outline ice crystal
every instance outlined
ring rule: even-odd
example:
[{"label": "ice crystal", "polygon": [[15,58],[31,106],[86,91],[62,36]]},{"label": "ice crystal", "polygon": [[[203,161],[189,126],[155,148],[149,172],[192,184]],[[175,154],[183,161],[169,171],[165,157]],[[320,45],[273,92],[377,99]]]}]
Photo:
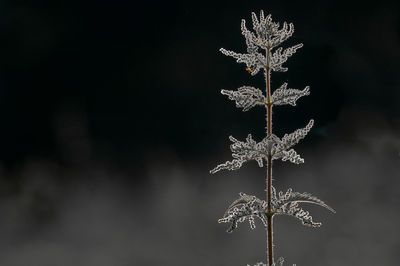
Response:
[{"label": "ice crystal", "polygon": [[227,95],[230,100],[234,100],[236,103],[236,107],[241,108],[243,108],[243,111],[247,111],[253,107],[257,105],[265,105],[265,101],[266,101],[265,97],[262,92],[262,91],[256,88],[248,86],[242,86],[236,91],[225,90],[221,90],[221,94]]},{"label": "ice crystal", "polygon": [[300,220],[303,225],[315,227],[320,227],[321,223],[314,222],[312,216],[306,211],[299,207],[299,203],[309,203],[318,205],[323,207],[329,210],[334,213],[336,212],[325,203],[321,200],[314,196],[306,192],[302,193],[297,192],[293,192],[290,187],[285,194],[281,190],[277,195],[276,190],[272,185],[271,202],[272,208],[275,214],[282,214],[292,216]]},{"label": "ice crystal", "polygon": [[[272,265],[273,266],[283,266],[284,260],[285,259],[281,257],[277,259]],[[259,262],[254,265],[255,266],[266,266],[268,265],[262,262]],[[296,266],[296,264],[293,264],[293,266]],[[249,264],[246,266],[250,266]]]},{"label": "ice crystal", "polygon": [[289,104],[293,106],[296,106],[296,102],[300,97],[305,96],[310,94],[310,90],[308,85],[304,90],[290,89],[287,88],[288,83],[284,83],[284,84],[274,91],[271,97],[272,97],[272,101],[273,105],[280,105]]},{"label": "ice crystal", "polygon": [[267,218],[265,214],[265,210],[268,204],[265,201],[261,200],[254,196],[245,194],[241,192],[239,195],[240,197],[231,204],[226,211],[223,217],[217,221],[220,223],[231,223],[230,227],[227,230],[228,234],[232,232],[238,227],[238,223],[248,220],[250,225],[251,229],[255,228],[254,216],[260,218],[264,226],[267,227]]},{"label": "ice crystal", "polygon": [[260,11],[260,19],[258,19],[255,13],[252,12],[253,32],[247,29],[245,20],[243,18],[241,25],[241,30],[242,34],[245,38],[247,47],[247,53],[238,53],[222,48],[220,50],[224,55],[234,57],[238,63],[245,63],[251,75],[255,75],[262,69],[270,69],[283,72],[287,71],[287,68],[282,67],[282,64],[286,62],[288,58],[294,54],[298,48],[302,47],[302,44],[298,44],[292,47],[287,48],[284,50],[281,48],[276,49],[269,61],[263,54],[259,52],[260,47],[268,53],[273,49],[292,36],[294,29],[293,24],[284,22],[282,28],[279,28],[279,24],[272,21],[271,15],[264,16],[264,12]]}]

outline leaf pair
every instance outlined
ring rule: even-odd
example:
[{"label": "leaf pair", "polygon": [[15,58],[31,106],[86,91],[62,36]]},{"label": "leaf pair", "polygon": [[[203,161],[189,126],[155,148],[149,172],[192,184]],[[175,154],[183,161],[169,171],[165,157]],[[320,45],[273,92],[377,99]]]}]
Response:
[{"label": "leaf pair", "polygon": [[[327,209],[335,213],[335,211],[321,200],[311,194],[307,193],[292,192],[290,187],[286,193],[280,192],[277,195],[275,188],[272,186],[271,203],[271,210],[274,215],[287,215],[295,217],[301,221],[303,225],[313,227],[318,227],[322,224],[318,222],[314,222],[308,211],[306,211],[299,207],[299,203],[310,203],[318,205]],[[227,209],[222,218],[217,221],[220,223],[231,223],[230,227],[227,230],[228,234],[232,232],[238,227],[238,223],[248,220],[252,229],[255,228],[254,218],[258,217],[266,228],[268,225],[268,221],[266,213],[267,207],[266,201],[258,199],[256,196],[248,195],[244,193],[239,193],[240,197],[233,202]]]},{"label": "leaf pair", "polygon": [[[250,86],[241,86],[237,91],[225,90],[221,90],[221,94],[227,95],[230,100],[234,100],[236,103],[236,107],[241,108],[245,111],[247,111],[254,107],[258,105],[263,106],[267,106],[267,98],[263,94],[261,90]],[[283,105],[288,104],[296,107],[296,102],[300,97],[305,96],[310,94],[310,91],[308,85],[304,90],[290,89],[287,88],[288,83],[284,83],[284,84],[274,91],[271,97],[271,105]]]},{"label": "leaf pair", "polygon": [[263,167],[263,162],[269,155],[273,159],[280,159],[283,161],[289,161],[297,164],[305,162],[297,153],[294,149],[289,149],[306,136],[311,129],[314,121],[311,120],[305,128],[299,129],[290,134],[285,134],[282,139],[273,134],[271,134],[264,138],[261,142],[254,141],[251,134],[247,135],[246,141],[240,141],[231,136],[228,138],[233,142],[230,146],[232,153],[233,160],[219,165],[209,172],[213,174],[221,170],[237,170],[246,162],[250,160],[254,160],[258,163],[259,167]]}]

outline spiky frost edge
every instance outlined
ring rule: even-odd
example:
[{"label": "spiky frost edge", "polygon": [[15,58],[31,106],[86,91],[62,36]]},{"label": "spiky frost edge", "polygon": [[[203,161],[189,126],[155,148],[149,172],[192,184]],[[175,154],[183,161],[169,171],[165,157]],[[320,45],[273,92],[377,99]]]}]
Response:
[{"label": "spiky frost edge", "polygon": [[285,49],[284,51],[282,47],[277,48],[273,54],[272,52],[271,60],[271,64],[270,66],[273,71],[280,72],[285,72],[289,69],[288,68],[282,67],[282,64],[286,62],[290,56],[291,57],[296,51],[304,45],[301,43],[294,46]]},{"label": "spiky frost edge", "polygon": [[308,211],[306,211],[298,206],[298,203],[294,202],[292,202],[282,208],[281,212],[277,212],[276,214],[281,215],[288,215],[296,218],[300,220],[302,224],[308,227],[319,227],[323,224],[322,223],[313,221],[313,217],[310,215]]},{"label": "spiky frost edge", "polygon": [[261,68],[265,68],[266,64],[266,60],[265,56],[260,53],[256,52],[245,54],[238,53],[222,48],[220,50],[224,55],[229,56],[235,58],[237,63],[245,63],[247,67],[251,69],[251,72],[250,72],[253,76],[257,74]]},{"label": "spiky frost edge", "polygon": [[240,197],[233,202],[227,209],[224,214],[223,218],[219,219],[217,223],[231,223],[227,230],[228,233],[232,233],[238,227],[238,223],[248,220],[251,229],[255,229],[255,223],[254,218],[257,217],[262,221],[264,227],[267,227],[268,222],[264,211],[267,205],[265,201],[261,200],[254,196],[245,194],[241,192],[239,195]]},{"label": "spiky frost edge", "polygon": [[[294,25],[291,23],[284,22],[282,27],[280,30],[279,27],[280,26],[279,22],[273,22],[271,14],[266,15],[265,17],[263,9],[260,12],[260,16],[259,20],[257,16],[253,11],[251,14],[253,26],[254,33],[252,34],[250,39],[254,44],[263,49],[271,48],[275,47],[279,45],[291,37],[294,32]],[[247,33],[248,31],[246,27],[246,21],[242,19],[242,34],[243,32]]]},{"label": "spiky frost edge", "polygon": [[298,203],[309,203],[318,205],[325,208],[334,213],[335,213],[334,209],[327,205],[326,203],[314,196],[309,193],[303,192],[305,193],[293,192],[290,187],[284,194],[281,190],[277,195],[276,190],[272,185],[271,203],[274,213],[278,215],[287,215],[292,216],[300,220],[303,225],[311,227],[320,227],[322,223],[318,222],[314,222],[312,217],[309,212],[299,207]]},{"label": "spiky frost edge", "polygon": [[335,213],[335,210],[326,204],[325,202],[318,198],[307,192],[299,193],[301,192],[293,192],[292,188],[290,188],[284,193],[281,191],[277,194],[274,186],[272,186],[272,192],[271,196],[272,200],[272,204],[275,210],[278,210],[283,206],[291,202],[305,203],[309,203],[318,205],[325,208],[334,213]]},{"label": "spiky frost edge", "polygon": [[264,105],[266,100],[261,90],[250,86],[243,86],[237,89],[237,91],[225,90],[221,90],[221,94],[226,95],[227,95],[230,100],[234,100],[236,103],[236,107],[241,108],[243,108],[243,111],[247,111],[253,107],[257,105]]},{"label": "spiky frost edge", "polygon": [[274,91],[271,97],[272,99],[272,104],[275,105],[283,105],[288,104],[294,106],[296,106],[296,102],[300,97],[305,96],[310,94],[310,90],[308,85],[305,89],[301,90],[293,89],[288,89],[287,87],[288,83],[284,83],[284,84]]},{"label": "spiky frost edge", "polygon": [[296,144],[306,136],[311,129],[314,123],[314,119],[311,119],[308,124],[304,128],[298,129],[292,133],[288,134],[285,134],[283,138],[281,140],[276,146],[273,155],[273,159],[282,159],[282,161],[287,161],[287,160],[293,163],[299,164],[304,162],[304,159],[301,158],[294,149],[289,149]]}]

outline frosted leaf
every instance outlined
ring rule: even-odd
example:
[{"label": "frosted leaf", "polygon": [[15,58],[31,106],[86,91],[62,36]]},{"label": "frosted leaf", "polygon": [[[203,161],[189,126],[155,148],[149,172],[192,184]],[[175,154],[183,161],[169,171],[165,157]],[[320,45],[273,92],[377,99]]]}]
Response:
[{"label": "frosted leaf", "polygon": [[311,119],[305,128],[299,129],[298,129],[292,133],[288,134],[285,134],[283,138],[282,139],[282,147],[286,148],[285,149],[289,148],[298,143],[301,139],[305,138],[305,137],[311,129],[314,123],[314,121],[315,120]]},{"label": "frosted leaf", "polygon": [[285,41],[294,34],[294,25],[291,23],[287,24],[289,23],[284,22],[283,25],[283,27],[274,34],[270,41],[270,47],[275,47],[279,45]]},{"label": "frosted leaf", "polygon": [[304,90],[291,89],[287,89],[287,83],[284,83],[284,84],[274,91],[271,97],[272,97],[272,101],[273,105],[280,105],[289,104],[293,106],[296,106],[296,101],[301,97],[310,94],[310,90],[308,85]]},{"label": "frosted leaf", "polygon": [[274,186],[271,186],[271,199],[273,204],[274,199],[278,199],[277,198],[276,190]]},{"label": "frosted leaf", "polygon": [[291,188],[289,188],[285,194],[281,191],[277,194],[275,189],[272,185],[272,191],[271,195],[272,205],[274,210],[277,211],[284,206],[292,202],[303,203],[309,203],[318,205],[327,209],[334,213],[336,212],[324,202],[311,194],[306,192],[301,193],[297,192],[293,192]]},{"label": "frosted leaf", "polygon": [[255,225],[254,216],[249,216],[248,219],[250,227],[252,230],[255,229],[256,226]]},{"label": "frosted leaf", "polygon": [[245,161],[254,160],[258,163],[259,167],[263,167],[263,160],[273,151],[273,147],[278,145],[279,138],[272,134],[266,137],[260,142],[257,143],[252,137],[250,133],[247,137],[245,142],[238,140],[231,136],[228,138],[233,142],[230,146],[232,153],[233,160],[224,163],[219,165],[209,172],[213,174],[219,171],[224,169],[231,170],[236,170],[240,168]]},{"label": "frosted leaf", "polygon": [[266,59],[265,56],[260,53],[255,51],[247,54],[244,54],[238,53],[221,48],[220,50],[224,55],[229,56],[230,56],[236,59],[236,62],[241,63],[245,63],[246,65],[250,70],[251,75],[253,75],[253,76],[257,74],[261,68],[265,68],[266,63]]},{"label": "frosted leaf", "polygon": [[283,155],[281,159],[283,160],[281,161],[287,161],[287,160],[293,163],[297,164],[304,163],[304,159],[300,157],[294,149],[290,149],[289,151],[282,151]]},{"label": "frosted leaf", "polygon": [[256,160],[260,168],[261,167],[263,166],[263,160],[262,162],[263,152],[264,152],[258,143],[254,140],[252,138],[251,134],[249,134],[246,139],[246,142],[239,141],[234,138],[230,135],[230,139],[233,143],[229,146],[232,152],[232,157],[236,159],[243,160]]},{"label": "frosted leaf", "polygon": [[[284,260],[285,259],[281,257],[277,259],[272,265],[273,266],[283,266]],[[268,265],[262,262],[259,262],[254,265],[255,266],[266,266]],[[293,266],[296,266],[296,264],[293,264]],[[250,266],[249,264],[246,266]]]},{"label": "frosted leaf", "polygon": [[[283,28],[279,29],[279,23],[273,22],[271,14],[265,16],[263,11],[261,9],[260,14],[260,18],[258,19],[256,14],[252,11],[252,17],[253,29],[256,34],[252,34],[250,39],[252,43],[258,46],[263,49],[271,48],[275,47],[279,45],[290,37],[291,37],[294,31],[294,27],[292,23],[288,24],[289,23],[284,22],[282,27]],[[245,35],[248,31],[245,26],[245,20],[242,20],[242,34]]]},{"label": "frosted leaf", "polygon": [[263,167],[264,162],[263,162],[270,153],[273,160],[280,159],[284,161],[289,161],[297,164],[305,162],[296,152],[296,151],[290,148],[296,144],[307,135],[307,134],[311,129],[313,125],[313,120],[311,120],[305,128],[299,129],[290,134],[285,134],[283,138],[279,139],[275,134],[271,134],[264,138],[261,142],[257,142],[252,138],[251,134],[248,135],[245,142],[238,140],[231,136],[228,138],[233,142],[230,146],[232,153],[233,160],[219,165],[210,171],[212,174],[224,169],[231,170],[236,170],[240,168],[242,164],[250,160],[254,160],[258,163],[259,167]]},{"label": "frosted leaf", "polygon": [[284,209],[281,213],[276,213],[279,214],[283,214],[295,217],[301,221],[303,225],[310,227],[320,227],[322,223],[318,222],[314,222],[312,216],[308,213],[310,212],[306,211],[299,207],[297,203],[291,203],[287,205],[288,207]]},{"label": "frosted leaf", "polygon": [[322,223],[317,223],[313,221],[312,217],[309,212],[304,210],[297,205],[300,203],[309,203],[318,205],[323,207],[335,213],[335,211],[321,200],[314,196],[306,192],[302,193],[296,192],[292,192],[291,188],[288,189],[286,193],[284,193],[281,191],[277,194],[275,189],[276,188],[272,187],[271,200],[271,205],[273,210],[275,214],[283,214],[292,216],[300,220],[303,225],[315,227],[319,227]]},{"label": "frosted leaf", "polygon": [[286,62],[289,57],[293,55],[296,51],[296,50],[300,48],[304,45],[300,43],[292,47],[286,48],[284,51],[282,47],[276,49],[274,53],[272,54],[271,59],[271,69],[278,72],[285,72],[289,69],[282,67],[282,64]]},{"label": "frosted leaf", "polygon": [[239,160],[235,159],[231,161],[228,161],[215,167],[215,168],[209,172],[213,174],[221,170],[227,169],[230,170],[236,170],[240,168],[245,161],[243,160]]},{"label": "frosted leaf", "polygon": [[248,220],[250,224],[251,229],[255,229],[254,217],[260,218],[264,226],[267,227],[267,219],[265,213],[265,211],[267,204],[266,202],[261,200],[254,196],[243,193],[239,193],[240,197],[233,202],[228,208],[224,214],[223,218],[218,220],[219,223],[231,223],[230,227],[227,230],[228,234],[232,232],[238,227],[238,223]]},{"label": "frosted leaf", "polygon": [[236,91],[225,90],[221,90],[222,95],[227,95],[230,100],[234,100],[236,103],[236,107],[241,108],[243,108],[243,111],[247,111],[253,107],[257,105],[264,105],[266,100],[264,95],[263,95],[262,91],[256,88],[248,86],[242,86]]},{"label": "frosted leaf", "polygon": [[314,121],[311,119],[305,128],[299,129],[290,134],[285,134],[284,137],[273,146],[273,159],[281,159],[284,161],[288,160],[289,161],[297,164],[305,162],[296,152],[296,151],[290,148],[296,144],[302,139],[306,136],[311,129],[313,125]]},{"label": "frosted leaf", "polygon": [[241,28],[242,34],[245,38],[246,39],[247,51],[248,53],[252,53],[257,52],[258,48],[257,45],[259,46],[263,44],[261,43],[257,43],[258,41],[258,40],[254,33],[250,31],[246,28],[246,21],[243,19],[242,18],[241,24]]}]

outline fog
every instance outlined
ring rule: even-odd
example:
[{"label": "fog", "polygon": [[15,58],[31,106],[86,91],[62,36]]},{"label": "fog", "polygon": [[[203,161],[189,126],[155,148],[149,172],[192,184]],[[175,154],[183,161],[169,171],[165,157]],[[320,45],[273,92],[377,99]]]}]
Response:
[{"label": "fog", "polygon": [[[19,171],[2,173],[2,189],[0,229],[1,265],[58,265],[95,266],[124,265],[244,265],[265,260],[266,236],[259,220],[253,232],[245,222],[232,234],[225,233],[227,225],[216,223],[226,208],[241,191],[263,198],[265,170],[258,168],[255,162],[246,163],[239,171],[211,175],[207,172],[221,161],[210,160],[214,157],[222,161],[230,158],[220,155],[189,162],[175,155],[172,149],[164,161],[147,161],[144,183],[136,184],[127,182],[133,172],[119,170],[106,162],[89,161],[86,165],[66,168],[56,162],[33,160],[25,162]],[[303,206],[313,214],[314,220],[323,222],[322,228],[307,228],[294,218],[286,216],[276,216],[274,220],[275,257],[284,257],[287,264],[312,265],[397,265],[400,235],[398,206],[400,202],[399,192],[400,140],[399,130],[379,115],[371,116],[364,123],[353,120],[369,114],[354,110],[343,110],[337,124],[326,131],[327,136],[312,145],[300,147],[299,151],[305,159],[305,165],[294,165],[277,161],[274,165],[274,184],[280,191],[291,187],[296,191],[307,191],[321,198],[336,210],[336,215],[315,206]],[[12,185],[11,175],[17,175],[21,183]]]}]

